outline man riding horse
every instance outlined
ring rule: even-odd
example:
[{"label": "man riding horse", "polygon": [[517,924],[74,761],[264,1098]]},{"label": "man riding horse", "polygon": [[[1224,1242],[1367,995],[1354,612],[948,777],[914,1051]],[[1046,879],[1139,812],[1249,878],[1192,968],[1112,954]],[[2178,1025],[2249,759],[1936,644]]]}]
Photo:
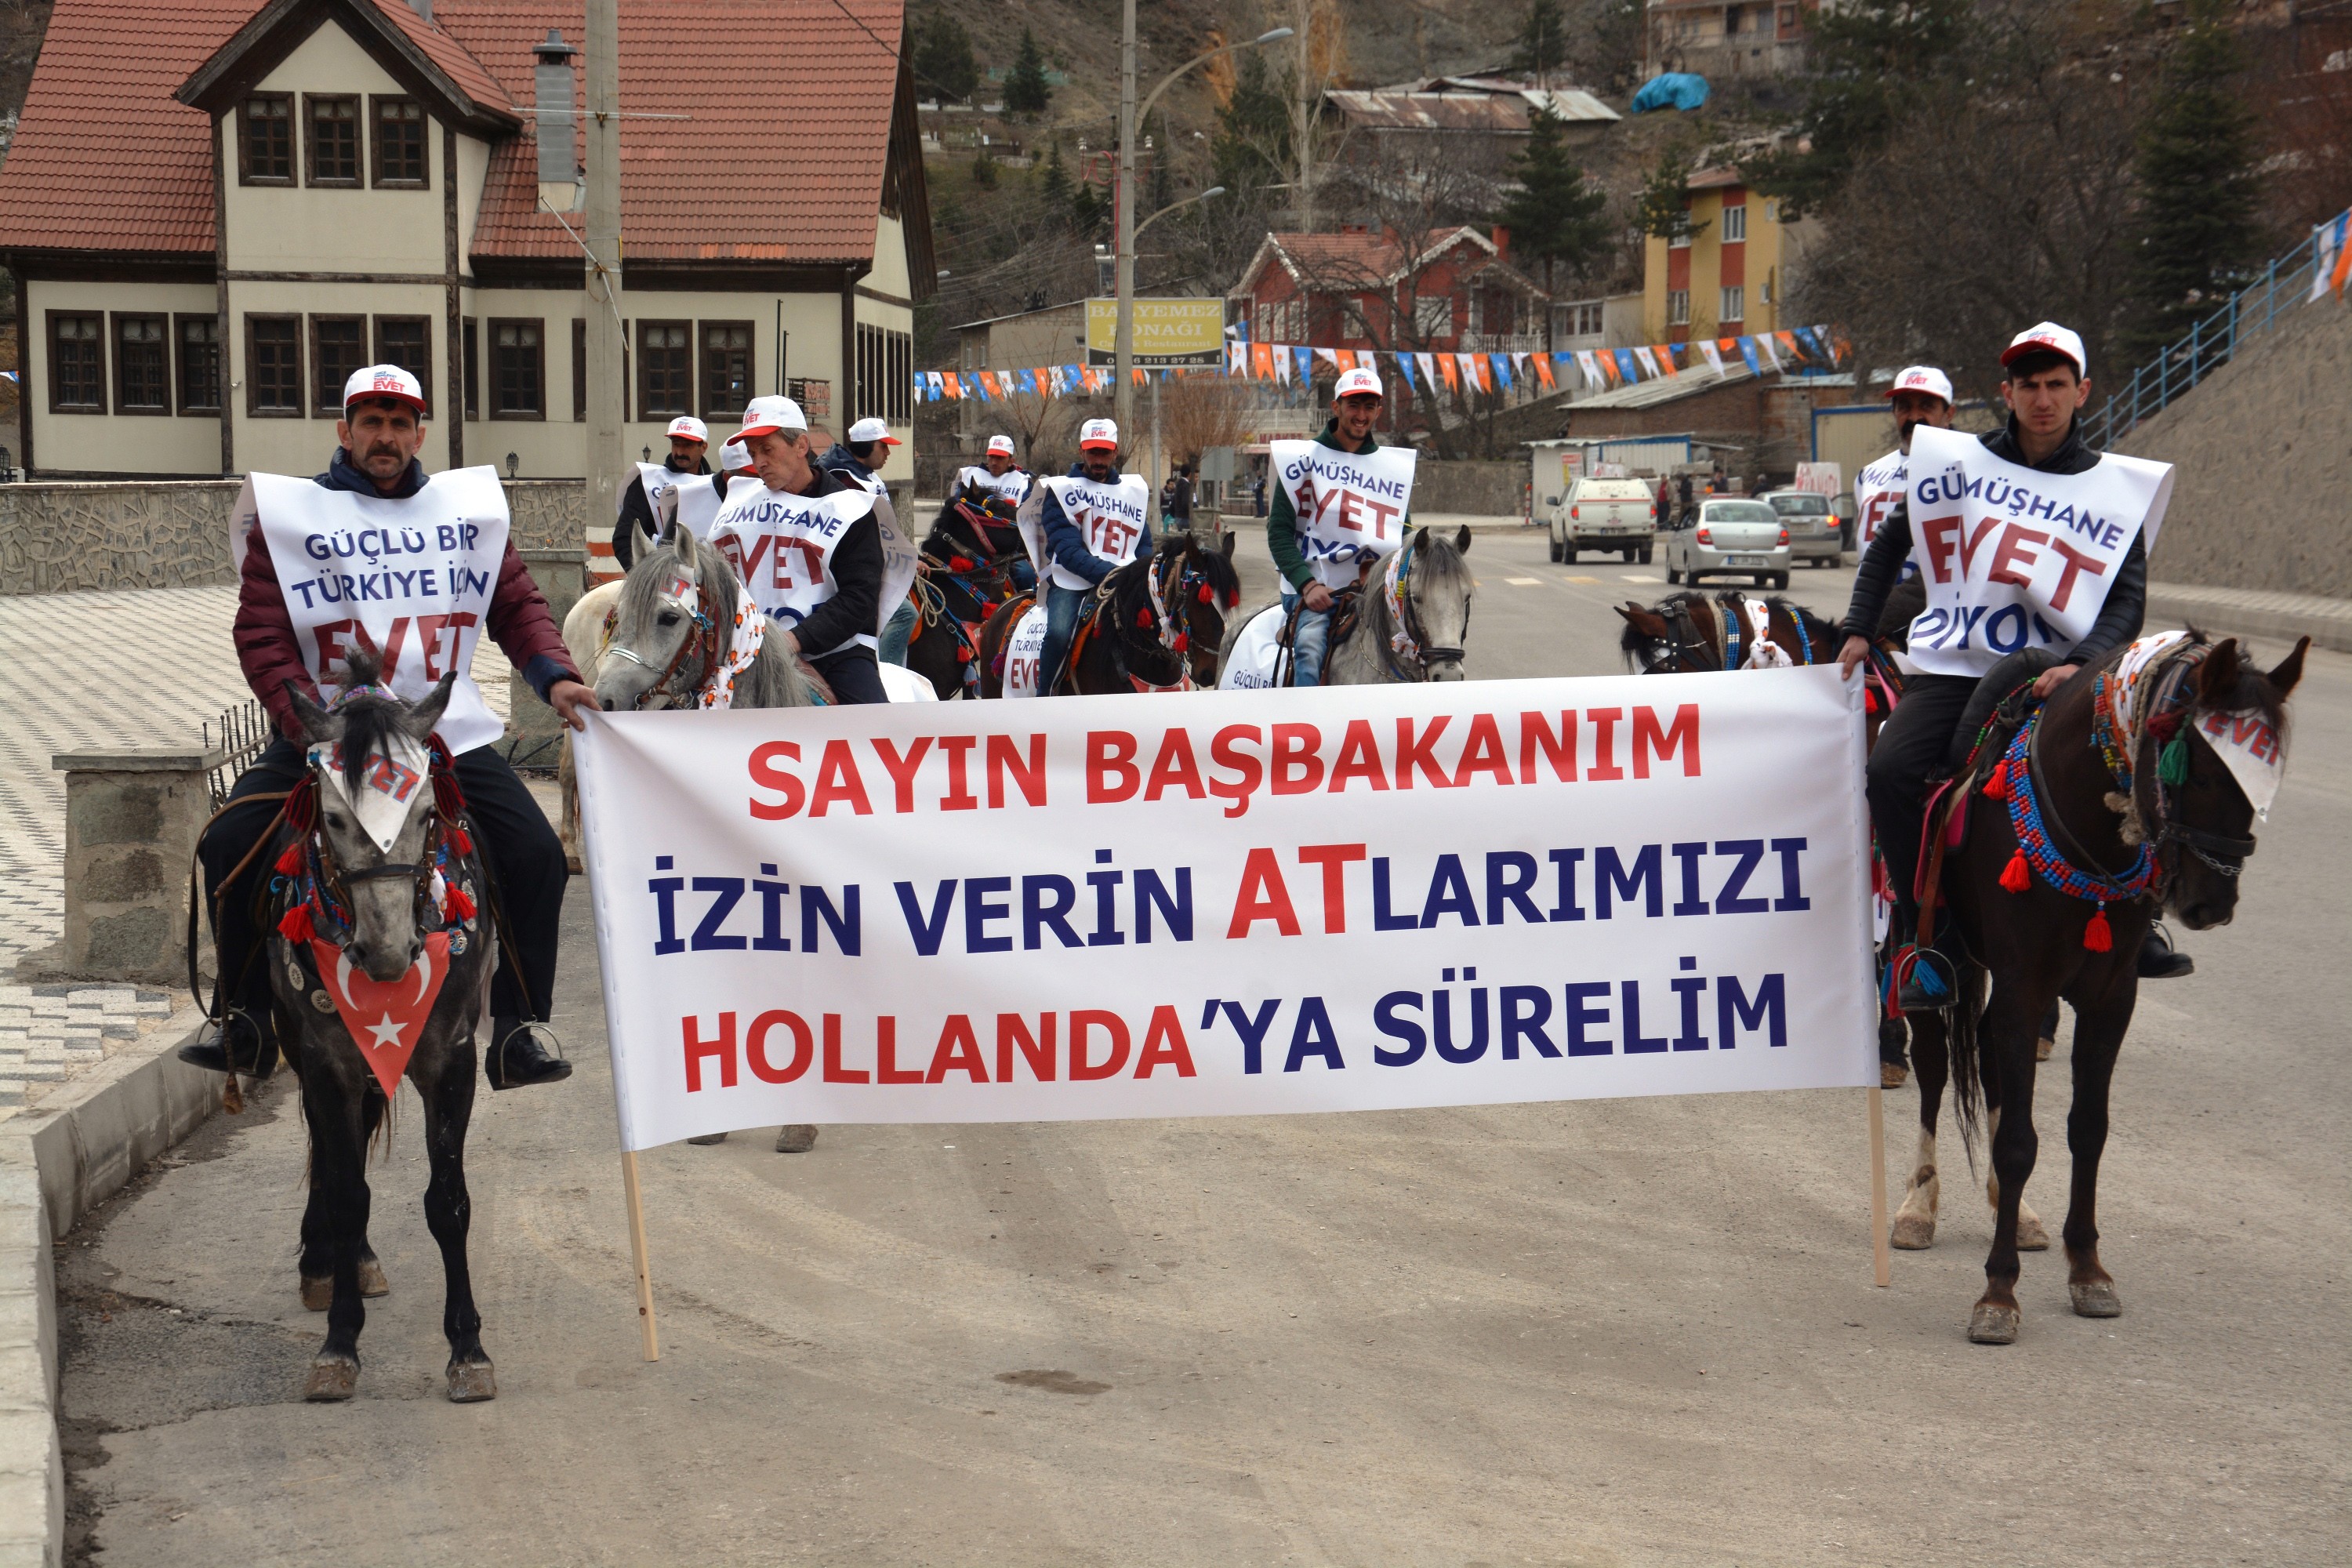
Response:
[{"label": "man riding horse", "polygon": [[[1907,679],[1901,701],[1880,732],[1867,765],[1867,793],[1877,838],[1899,901],[1896,941],[1915,940],[1929,962],[1905,966],[1897,1003],[1905,1012],[1934,1012],[1951,1004],[1950,976],[1927,955],[1936,933],[1918,931],[1915,869],[1919,865],[1928,781],[1944,773],[1959,739],[1971,734],[2009,690],[2030,679],[2034,699],[2049,698],[2082,668],[2129,644],[2139,634],[2146,609],[2146,550],[2134,519],[2134,536],[2111,580],[2094,625],[2070,646],[2057,641],[2001,655],[1989,646],[1968,647],[1945,662],[1972,666],[1974,673],[1919,672]],[[2008,423],[1979,437],[1989,453],[2011,464],[2053,475],[2079,475],[2098,467],[2101,456],[2082,438],[2076,415],[2090,393],[2081,337],[2063,326],[2045,321],[2020,333],[2002,355]],[[1866,658],[1884,605],[1909,561],[1926,575],[1929,563],[1916,548],[1906,502],[1897,500],[1887,510],[1864,556],[1844,624],[1839,664],[1849,678]],[[2169,949],[2141,954],[2163,973]]]},{"label": "man riding horse", "polygon": [[[1282,581],[1282,599],[1286,614],[1297,605],[1293,640],[1292,684],[1300,688],[1319,686],[1328,652],[1336,590],[1359,578],[1362,564],[1374,559],[1378,545],[1365,546],[1359,560],[1320,553],[1310,563],[1306,543],[1313,531],[1309,522],[1300,520],[1289,485],[1277,483],[1265,534],[1269,551]],[[1320,445],[1345,453],[1366,455],[1380,449],[1371,431],[1384,403],[1384,391],[1378,372],[1359,368],[1342,373],[1335,385],[1331,417],[1316,441]],[[1410,527],[1409,510],[1386,534],[1391,550]]]},{"label": "man riding horse", "polygon": [[1065,479],[1088,482],[1087,503],[1075,519],[1054,484],[1046,485],[1040,512],[1047,566],[1045,574],[1046,625],[1039,669],[1039,693],[1055,693],[1085,605],[1103,580],[1129,562],[1150,559],[1153,542],[1138,506],[1135,517],[1123,516],[1108,503],[1106,488],[1121,486],[1122,477],[1118,465],[1118,431],[1112,419],[1091,419],[1081,426],[1080,456]]},{"label": "man riding horse", "polygon": [[[299,516],[278,516],[264,502],[244,538],[235,643],[247,681],[272,715],[278,735],[234,784],[231,807],[211,825],[201,844],[219,958],[218,1025],[181,1051],[182,1059],[213,1070],[268,1073],[277,1061],[270,985],[255,906],[272,872],[257,849],[277,816],[277,798],[310,771],[290,686],[314,702],[341,681],[341,645],[357,644],[382,658],[383,684],[411,701],[424,698],[444,674],[455,676],[455,691],[440,726],[518,964],[500,963],[491,984],[492,1035],[484,1068],[494,1090],[561,1080],[572,1071],[536,1037],[551,1005],[566,867],[562,845],[535,800],[493,745],[503,728],[483,705],[468,672],[476,635],[485,629],[566,724],[583,729],[582,710],[599,706],[571,661],[545,601],[506,534],[502,498],[493,525],[463,510],[453,494],[465,469],[429,481],[417,457],[426,437],[423,386],[407,370],[383,364],[360,369],[347,381],[336,452],[316,486],[370,499],[372,525],[348,539],[303,532]],[[467,574],[471,586],[495,576],[485,615],[457,608],[468,548],[487,570]],[[368,591],[373,576],[399,583],[412,614]]]}]

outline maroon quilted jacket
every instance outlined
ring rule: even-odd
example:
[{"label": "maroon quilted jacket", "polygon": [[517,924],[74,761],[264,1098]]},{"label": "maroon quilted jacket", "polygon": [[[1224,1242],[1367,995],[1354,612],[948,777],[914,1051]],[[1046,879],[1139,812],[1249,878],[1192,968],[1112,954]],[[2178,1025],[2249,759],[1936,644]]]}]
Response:
[{"label": "maroon quilted jacket", "polygon": [[[291,680],[315,700],[319,694],[305,665],[270,552],[257,540],[245,552],[234,634],[239,664],[250,688],[269,711],[281,733],[298,739],[300,733],[284,682]],[[581,680],[542,594],[510,542],[507,546],[485,628],[543,701],[556,680]],[[373,484],[350,466],[340,448],[328,473],[316,477],[322,488],[375,493]],[[414,461],[394,494],[403,498],[415,493],[425,483],[421,466]]]}]

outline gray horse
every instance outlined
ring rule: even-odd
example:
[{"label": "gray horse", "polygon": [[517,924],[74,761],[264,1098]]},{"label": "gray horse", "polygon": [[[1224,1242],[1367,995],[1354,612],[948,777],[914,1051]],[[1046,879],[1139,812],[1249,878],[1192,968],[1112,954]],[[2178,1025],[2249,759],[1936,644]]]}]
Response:
[{"label": "gray horse", "polygon": [[[605,710],[690,705],[728,649],[730,630],[740,595],[740,580],[722,553],[681,527],[671,530],[668,542],[656,546],[641,536],[632,566],[610,608],[612,626],[593,661],[583,664]],[[735,678],[730,704],[738,708],[793,708],[815,705],[818,689],[778,641],[763,638],[756,659]],[[781,1128],[775,1147],[779,1152],[805,1152],[817,1140],[814,1125],[793,1124]],[[724,1132],[688,1140],[698,1145],[723,1142]]]},{"label": "gray horse", "polygon": [[[1462,666],[1475,583],[1465,560],[1473,537],[1465,525],[1450,541],[1428,527],[1412,530],[1400,548],[1403,622],[1391,611],[1384,589],[1386,561],[1374,567],[1360,591],[1359,610],[1342,635],[1336,636],[1327,655],[1321,679],[1326,686],[1459,680],[1465,678]],[[1230,619],[1220,654],[1220,668],[1224,667],[1242,631],[1259,612],[1252,611]]]},{"label": "gray horse", "polygon": [[[455,903],[434,904],[436,882],[486,907],[478,858],[456,822],[442,819],[432,783],[417,779],[393,755],[396,736],[425,742],[446,708],[454,675],[416,705],[360,690],[378,678],[374,659],[359,651],[350,655],[349,695],[330,713],[289,683],[305,740],[339,746],[345,794],[327,778],[328,761],[316,762],[308,786],[318,805],[308,824],[282,829],[268,851],[301,867],[287,875],[320,937],[340,951],[330,973],[312,942],[281,932],[271,940],[269,956],[278,1035],[297,1071],[310,1141],[311,1192],[301,1266],[306,1302],[327,1282],[328,1333],[309,1371],[304,1397],[317,1402],[351,1399],[357,1383],[364,1275],[383,1292],[365,1238],[371,1198],[363,1170],[369,1142],[388,1110],[386,1098],[328,987],[354,1003],[384,988],[417,974],[421,1000],[436,958],[427,938],[446,931],[445,973],[404,1071],[422,1098],[430,1173],[423,1207],[445,1264],[447,1397],[468,1403],[495,1397],[494,1368],[482,1348],[466,1250],[470,1210],[462,1160],[477,1073],[474,1042],[493,950],[487,910],[442,921]],[[348,805],[386,767],[409,773],[407,813],[389,849],[380,848]]]}]

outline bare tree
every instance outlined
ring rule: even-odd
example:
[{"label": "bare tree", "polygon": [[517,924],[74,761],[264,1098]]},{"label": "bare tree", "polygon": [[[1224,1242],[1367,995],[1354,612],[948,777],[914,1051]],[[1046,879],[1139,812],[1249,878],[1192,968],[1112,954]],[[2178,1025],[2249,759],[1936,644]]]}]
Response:
[{"label": "bare tree", "polygon": [[1244,400],[1240,388],[1227,377],[1213,371],[1170,376],[1161,388],[1160,427],[1171,463],[1197,460],[1210,447],[1239,445],[1247,434]]}]

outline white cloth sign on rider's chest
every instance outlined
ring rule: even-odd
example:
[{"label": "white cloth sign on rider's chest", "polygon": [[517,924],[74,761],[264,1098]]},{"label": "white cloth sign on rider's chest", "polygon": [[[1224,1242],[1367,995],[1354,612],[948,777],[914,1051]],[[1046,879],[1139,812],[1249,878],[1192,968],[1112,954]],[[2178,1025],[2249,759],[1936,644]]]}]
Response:
[{"label": "white cloth sign on rider's chest", "polygon": [[[1116,568],[1135,559],[1148,526],[1149,485],[1138,476],[1125,476],[1114,483],[1105,483],[1075,475],[1042,480],[1041,489],[1055,497],[1071,524],[1077,529],[1088,552]],[[1090,590],[1095,584],[1056,563],[1051,567],[1051,581],[1058,586],[1076,591]]]},{"label": "white cloth sign on rider's chest", "polygon": [[486,466],[436,474],[416,495],[401,500],[324,489],[310,479],[260,473],[249,474],[231,520],[234,552],[240,564],[256,530],[269,552],[306,668],[328,703],[340,692],[340,668],[346,645],[372,646],[383,659],[383,683],[411,702],[424,699],[446,673],[458,676],[438,731],[453,755],[499,739],[505,726],[486,706],[469,670],[494,596],[508,542],[509,515],[495,470]]},{"label": "white cloth sign on rider's chest", "polygon": [[[839,591],[833,566],[835,553],[855,522],[873,512],[880,523],[887,500],[860,486],[812,499],[742,479],[733,484],[709,535],[709,542],[726,556],[762,612],[782,627],[794,628]],[[889,586],[898,560],[896,530],[886,530],[881,619],[887,618],[907,589],[902,579],[894,596]],[[802,649],[806,657],[824,657],[853,645],[874,647],[879,621],[872,630],[859,632],[835,647]],[[910,559],[905,575],[912,575]]]},{"label": "white cloth sign on rider's chest", "polygon": [[1981,676],[2001,658],[2029,647],[2064,654],[2090,632],[2136,539],[2152,548],[2172,490],[2171,466],[2108,453],[2090,470],[2067,476],[2029,468],[1998,457],[1973,435],[1923,426],[1915,430],[1909,465],[1908,511],[1913,561],[1927,589],[1927,607],[1909,626],[1908,655],[1921,669],[1932,674]]},{"label": "white cloth sign on rider's chest", "polygon": [[1317,580],[1333,588],[1355,582],[1362,563],[1391,554],[1402,544],[1417,455],[1411,447],[1380,447],[1369,453],[1346,453],[1313,441],[1279,441],[1271,444],[1270,454],[1276,479],[1291,499],[1301,550]]}]

